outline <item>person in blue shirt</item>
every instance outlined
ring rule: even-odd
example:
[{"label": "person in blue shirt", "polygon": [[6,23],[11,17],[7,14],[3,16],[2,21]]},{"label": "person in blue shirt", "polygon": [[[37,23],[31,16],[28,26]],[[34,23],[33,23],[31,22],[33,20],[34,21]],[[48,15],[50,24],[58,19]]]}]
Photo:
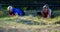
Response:
[{"label": "person in blue shirt", "polygon": [[15,8],[11,6],[8,6],[7,10],[9,11],[9,15],[11,16],[15,16],[13,15],[17,16],[15,15],[22,16],[25,14],[23,10],[21,9]]}]

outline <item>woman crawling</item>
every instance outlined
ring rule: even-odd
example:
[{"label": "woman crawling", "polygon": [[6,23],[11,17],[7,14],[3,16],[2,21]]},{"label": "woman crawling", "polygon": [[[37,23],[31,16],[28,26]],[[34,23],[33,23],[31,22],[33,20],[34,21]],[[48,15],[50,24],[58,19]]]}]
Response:
[{"label": "woman crawling", "polygon": [[13,6],[8,6],[7,10],[8,10],[10,16],[23,16],[25,14],[23,10],[17,8],[11,7]]},{"label": "woman crawling", "polygon": [[45,5],[44,5],[42,10],[41,13],[42,17],[45,18],[50,18],[51,16],[51,10],[47,4]]}]

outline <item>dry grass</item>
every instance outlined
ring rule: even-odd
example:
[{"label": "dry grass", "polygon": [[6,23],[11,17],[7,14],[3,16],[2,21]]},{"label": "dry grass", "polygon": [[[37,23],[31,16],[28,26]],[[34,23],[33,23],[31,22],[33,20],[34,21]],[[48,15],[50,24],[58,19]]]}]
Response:
[{"label": "dry grass", "polygon": [[43,18],[38,16],[39,17],[35,16],[37,17],[25,16],[21,17],[15,16],[13,17],[8,17],[0,18],[0,22],[8,22],[6,23],[10,22],[8,23],[20,24],[16,22],[22,20],[26,20],[27,22],[27,19],[29,23],[29,21],[34,22],[40,22],[38,23],[43,22],[47,24],[54,24],[55,22],[59,22],[60,20],[60,16],[54,18],[44,19]]},{"label": "dry grass", "polygon": [[[24,31],[28,31],[28,32],[40,32],[40,31],[43,32],[43,31],[47,31],[47,32],[50,31],[50,32],[59,32],[60,29],[60,24],[54,24],[55,22],[59,22],[60,21],[60,16],[54,18],[44,19],[42,17],[36,16],[36,17],[31,17],[31,16],[23,16],[23,17],[14,16],[14,17],[4,17],[4,18],[0,18],[0,27],[3,27],[7,29],[12,29],[12,28],[15,28],[19,30],[22,30],[22,32]],[[34,24],[28,25],[30,23],[26,24],[28,22],[31,21]],[[35,22],[39,23],[39,24],[34,25]],[[43,24],[41,25],[41,23],[45,23],[46,25],[44,25]],[[24,21],[21,21],[21,20],[24,20]],[[25,22],[25,21],[27,21]],[[20,22],[18,23],[18,22]],[[54,29],[56,29],[54,30]],[[58,28],[59,28],[59,29]],[[30,29],[30,30],[29,30]],[[44,30],[45,29],[45,30]]]}]

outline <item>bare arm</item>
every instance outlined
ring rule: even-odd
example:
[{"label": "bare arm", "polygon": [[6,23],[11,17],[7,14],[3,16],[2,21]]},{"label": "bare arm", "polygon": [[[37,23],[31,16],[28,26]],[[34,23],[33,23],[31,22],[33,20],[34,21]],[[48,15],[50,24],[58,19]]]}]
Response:
[{"label": "bare arm", "polygon": [[15,16],[18,16],[18,13],[15,13]]},{"label": "bare arm", "polygon": [[49,9],[48,17],[46,18],[50,18],[51,16],[51,9]]}]

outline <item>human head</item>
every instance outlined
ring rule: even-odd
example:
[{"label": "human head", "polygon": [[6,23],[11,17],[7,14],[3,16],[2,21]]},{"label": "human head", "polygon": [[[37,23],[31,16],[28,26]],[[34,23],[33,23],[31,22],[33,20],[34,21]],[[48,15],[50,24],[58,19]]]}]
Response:
[{"label": "human head", "polygon": [[48,3],[47,5],[46,3],[43,7],[43,10],[45,8],[49,9]]},{"label": "human head", "polygon": [[12,11],[13,7],[12,6],[8,6],[7,10],[10,11]]},{"label": "human head", "polygon": [[43,11],[48,11],[49,7],[48,4],[45,4],[43,7]]}]

